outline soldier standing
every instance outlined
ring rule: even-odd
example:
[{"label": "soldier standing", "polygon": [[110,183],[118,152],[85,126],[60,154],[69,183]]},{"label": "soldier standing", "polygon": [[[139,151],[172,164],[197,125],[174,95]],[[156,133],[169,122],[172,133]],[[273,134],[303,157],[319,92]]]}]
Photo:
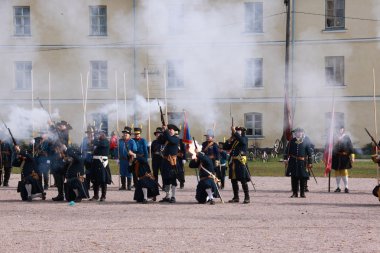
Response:
[{"label": "soldier standing", "polygon": [[[4,187],[8,187],[9,185],[9,181],[11,173],[12,165],[13,149],[10,144],[10,143],[6,141],[0,140],[0,187],[2,183]],[[4,179],[3,177],[3,168],[4,170]],[[2,181],[3,178],[4,180]]]},{"label": "soldier standing", "polygon": [[[137,149],[137,146],[135,142],[131,137],[131,128],[127,126],[126,126],[122,132],[123,134],[122,138],[119,141],[118,148],[119,146],[118,156],[119,154],[118,160],[119,158],[119,166],[121,182],[121,186],[118,190],[131,190],[131,183],[132,179],[131,166],[130,164],[133,159],[137,157],[135,153]],[[127,187],[126,185],[127,182]]]},{"label": "soldier standing", "polygon": [[[137,149],[135,153],[136,155],[135,163],[136,161],[140,161],[139,162],[137,165],[144,163],[148,163],[148,146],[147,141],[143,138],[141,136],[142,129],[138,127],[136,128],[134,128],[134,140],[136,143]],[[137,174],[136,176],[134,172],[136,169],[135,167],[136,163],[133,164],[133,169],[132,169],[134,185],[136,185],[137,181]]]},{"label": "soldier standing", "polygon": [[247,182],[251,180],[246,163],[247,163],[247,156],[246,156],[248,141],[247,137],[245,135],[246,129],[243,127],[236,127],[232,126],[231,128],[232,134],[231,138],[225,143],[224,148],[226,150],[230,150],[229,177],[231,180],[233,191],[234,196],[228,203],[239,203],[239,190],[238,181],[240,181],[244,192],[245,196],[243,203],[245,204],[250,203],[249,189]]},{"label": "soldier standing", "polygon": [[[164,145],[163,156],[161,168],[161,173],[163,181],[163,186],[166,196],[159,202],[164,202],[175,203],[176,201],[175,195],[177,183],[177,156],[178,152],[179,138],[175,135],[175,131],[179,131],[178,127],[172,124],[168,124],[167,126],[163,126],[164,131],[162,136],[160,136],[159,140],[162,145]],[[171,189],[171,195],[169,194]]]},{"label": "soldier standing", "polygon": [[152,167],[154,179],[158,182],[158,175],[162,162],[162,158],[161,153],[163,146],[158,140],[160,136],[161,136],[163,132],[162,127],[157,127],[155,132],[154,133],[154,134],[156,138],[152,143],[151,145],[152,159]]},{"label": "soldier standing", "polygon": [[350,137],[346,134],[343,125],[339,129],[337,140],[334,145],[332,155],[332,167],[335,171],[336,180],[337,186],[335,192],[341,192],[340,183],[341,179],[343,180],[345,188],[344,191],[345,193],[349,193],[348,182],[348,169],[352,169],[352,164],[354,160],[354,151],[352,143]]},{"label": "soldier standing", "polygon": [[182,139],[179,138],[179,132],[176,131],[175,134],[179,139],[178,151],[177,158],[177,178],[180,183],[180,189],[182,189],[184,188],[185,178],[185,171],[184,166],[187,160],[186,157],[186,147]]},{"label": "soldier standing", "polygon": [[90,186],[93,174],[92,167],[93,154],[94,146],[94,137],[95,131],[94,129],[90,124],[85,132],[86,134],[87,135],[83,138],[80,149],[83,157],[84,159],[85,175],[85,181],[87,189],[90,189]]},{"label": "soldier standing", "polygon": [[94,139],[94,147],[92,165],[92,172],[94,173],[93,177],[93,185],[94,195],[91,200],[99,200],[99,188],[101,188],[101,194],[100,201],[106,201],[107,185],[112,183],[111,173],[108,162],[109,150],[110,150],[109,146],[109,142],[104,131],[100,130],[98,134]]},{"label": "soldier standing", "polygon": [[298,189],[300,189],[300,197],[305,199],[305,186],[306,182],[309,177],[309,173],[308,169],[312,169],[312,161],[313,151],[310,141],[305,141],[304,134],[304,130],[300,128],[296,128],[294,131],[295,136],[289,142],[285,150],[284,159],[286,167],[287,165],[286,175],[291,177],[291,183],[293,195],[292,193],[291,197],[293,198],[298,197]]}]

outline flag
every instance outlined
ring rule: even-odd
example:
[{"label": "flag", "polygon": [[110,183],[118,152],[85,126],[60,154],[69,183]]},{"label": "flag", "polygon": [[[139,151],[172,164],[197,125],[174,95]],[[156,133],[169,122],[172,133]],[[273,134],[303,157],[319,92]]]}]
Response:
[{"label": "flag", "polygon": [[287,89],[285,89],[285,93],[284,108],[284,113],[283,136],[287,139],[285,140],[290,141],[292,138],[292,116],[291,109],[289,101],[288,93]]},{"label": "flag", "polygon": [[192,143],[192,139],[190,134],[190,130],[188,125],[186,111],[184,111],[184,119],[183,136],[182,141],[187,144],[191,144]]},{"label": "flag", "polygon": [[332,168],[332,157],[333,143],[335,124],[335,99],[333,102],[333,106],[331,115],[331,119],[329,133],[325,147],[323,159],[325,166],[325,171],[324,176],[327,176],[330,172]]}]

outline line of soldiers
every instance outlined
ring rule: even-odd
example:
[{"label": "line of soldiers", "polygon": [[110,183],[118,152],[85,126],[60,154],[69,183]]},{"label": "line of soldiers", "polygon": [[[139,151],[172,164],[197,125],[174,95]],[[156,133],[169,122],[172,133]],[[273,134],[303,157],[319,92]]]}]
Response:
[{"label": "line of soldiers", "polygon": [[[204,141],[200,150],[196,149],[189,153],[189,148],[179,136],[180,129],[171,123],[157,128],[154,133],[157,138],[151,143],[152,166],[153,174],[149,164],[149,149],[147,141],[141,137],[141,128],[130,129],[127,125],[122,132],[122,136],[117,142],[117,146],[112,155],[118,161],[121,185],[119,190],[131,190],[135,188],[134,200],[143,203],[147,203],[149,199],[156,200],[160,187],[166,195],[159,202],[176,203],[177,180],[181,189],[185,183],[185,173],[184,166],[191,154],[190,167],[199,170],[196,198],[199,203],[215,203],[214,198],[220,197],[218,188],[224,189],[227,163],[229,163],[229,176],[233,185],[234,198],[228,202],[239,203],[239,189],[238,182],[240,181],[245,195],[243,203],[250,203],[248,184],[250,177],[246,162],[247,138],[243,127],[231,127],[232,137],[225,143],[215,143],[213,130],[207,130]],[[69,132],[72,128],[65,120],[55,124],[51,123],[49,129],[43,132],[27,146],[14,146],[14,159],[2,158],[2,167],[7,168],[4,182],[7,186],[13,159],[13,165],[22,168],[21,177],[18,187],[22,200],[30,201],[34,198],[39,197],[46,200],[46,191],[49,186],[49,170],[52,174],[59,194],[51,200],[56,201],[69,200],[79,202],[85,197],[92,201],[105,201],[107,196],[107,186],[113,183],[108,160],[111,152],[110,143],[104,131],[97,131],[90,125],[79,148],[69,144]],[[12,156],[13,150],[9,144],[2,143],[1,148],[2,154]],[[162,187],[158,181],[159,171],[162,178]],[[90,199],[89,189],[93,188],[93,195]],[[133,133],[135,138],[130,138]]]}]

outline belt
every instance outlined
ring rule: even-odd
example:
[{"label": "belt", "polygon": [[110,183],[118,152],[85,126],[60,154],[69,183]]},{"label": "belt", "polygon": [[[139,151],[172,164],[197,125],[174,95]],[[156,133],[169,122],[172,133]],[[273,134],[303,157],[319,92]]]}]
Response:
[{"label": "belt", "polygon": [[304,161],[305,159],[305,157],[298,157],[294,155],[291,155],[289,156],[298,160]]},{"label": "belt", "polygon": [[346,152],[338,152],[337,154],[340,155],[347,156],[350,155]]},{"label": "belt", "polygon": [[104,160],[108,160],[108,157],[106,156],[93,156],[93,159]]}]

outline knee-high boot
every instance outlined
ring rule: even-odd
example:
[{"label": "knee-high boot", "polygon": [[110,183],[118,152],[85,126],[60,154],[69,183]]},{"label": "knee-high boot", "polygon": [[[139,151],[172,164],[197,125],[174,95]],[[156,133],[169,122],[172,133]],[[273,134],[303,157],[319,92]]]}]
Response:
[{"label": "knee-high boot", "polygon": [[250,203],[249,189],[248,186],[247,182],[242,182],[242,186],[245,196],[243,204],[244,202],[244,204],[249,203]]},{"label": "knee-high boot", "polygon": [[101,196],[100,201],[105,201],[106,197],[107,188],[107,184],[106,183],[102,183],[101,188]]},{"label": "knee-high boot", "polygon": [[131,188],[131,183],[132,179],[128,177],[127,180],[127,188],[130,192]]},{"label": "knee-high boot", "polygon": [[119,190],[126,190],[126,177],[125,176],[121,176],[120,178],[121,182],[121,188],[120,186]]},{"label": "knee-high boot", "polygon": [[3,186],[8,187],[9,185],[9,181],[11,173],[11,168],[5,168],[4,173],[4,177]]},{"label": "knee-high boot", "polygon": [[89,200],[98,200],[99,198],[99,184],[98,182],[94,182],[93,184],[93,188],[94,194],[93,198]]},{"label": "knee-high boot", "polygon": [[293,193],[291,197],[298,197],[298,179],[295,177],[291,177],[291,181],[292,191]]},{"label": "knee-high boot", "polygon": [[300,178],[300,196],[301,198],[305,198],[305,184],[307,179],[303,178]]},{"label": "knee-high boot", "polygon": [[233,194],[234,194],[233,198],[230,200],[229,199],[229,203],[239,202],[239,188],[238,183],[236,179],[232,179],[231,181],[233,190]]}]

